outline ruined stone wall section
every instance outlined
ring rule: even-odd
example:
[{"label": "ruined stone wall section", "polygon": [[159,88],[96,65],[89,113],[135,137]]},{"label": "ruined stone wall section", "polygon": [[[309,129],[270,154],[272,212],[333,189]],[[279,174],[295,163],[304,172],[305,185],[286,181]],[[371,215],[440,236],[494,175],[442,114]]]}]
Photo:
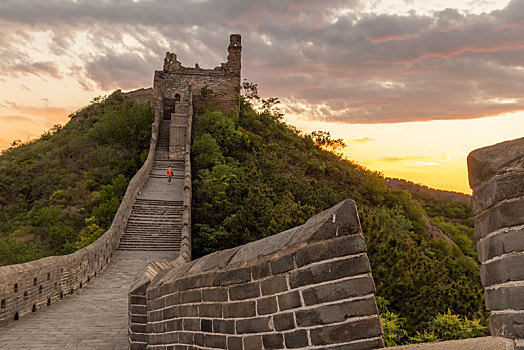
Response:
[{"label": "ruined stone wall section", "polygon": [[375,288],[354,201],[347,200],[315,216],[303,225],[270,237],[235,248],[214,253],[172,269],[161,271],[151,283],[146,292],[147,327],[147,349],[230,349],[278,349],[282,348],[335,349],[370,349],[383,347],[382,331],[375,299]]},{"label": "ruined stone wall section", "polygon": [[158,134],[159,115],[155,113],[149,152],[147,159],[141,168],[130,182],[120,206],[108,231],[92,244],[69,255],[47,257],[34,261],[21,264],[0,267],[0,298],[1,302],[0,315],[0,327],[27,314],[38,311],[60,300],[86,285],[107,265],[117,248],[133,206],[136,197],[140,190],[144,187],[153,166],[154,156]]},{"label": "ruined stone wall section", "polygon": [[473,208],[475,215],[475,226],[478,256],[481,263],[481,278],[485,291],[486,308],[490,311],[490,328],[493,336],[501,336],[515,340],[517,349],[524,349],[524,138],[522,138],[473,151],[468,157],[469,180],[473,191]]}]

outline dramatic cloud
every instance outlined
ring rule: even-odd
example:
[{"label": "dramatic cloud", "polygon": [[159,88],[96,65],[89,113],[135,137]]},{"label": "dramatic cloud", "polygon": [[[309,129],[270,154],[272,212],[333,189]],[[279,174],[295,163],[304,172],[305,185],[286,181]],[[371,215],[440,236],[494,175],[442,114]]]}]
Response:
[{"label": "dramatic cloud", "polygon": [[[243,34],[243,76],[258,84],[263,95],[279,96],[285,105],[283,110],[314,120],[350,123],[386,123],[440,119],[474,118],[524,110],[524,0],[513,0],[503,9],[477,14],[451,8],[431,13],[376,13],[368,10],[368,1],[316,0],[244,1],[240,0],[176,1],[163,0],[100,2],[91,0],[78,2],[68,1],[7,0],[0,3],[0,52],[3,56],[0,75],[30,75],[59,79],[65,75],[73,77],[83,89],[89,90],[96,86],[106,90],[118,88],[128,89],[151,85],[153,69],[160,69],[165,50],[176,52],[184,65],[191,66],[197,61],[202,67],[212,68],[225,60],[228,33]],[[30,60],[25,44],[47,52],[45,60]]]},{"label": "dramatic cloud", "polygon": [[9,116],[0,116],[0,121],[13,122],[21,122],[34,123],[34,121],[28,117],[24,116],[11,115]]},{"label": "dramatic cloud", "polygon": [[354,143],[366,143],[370,142],[375,141],[375,139],[367,137],[365,137],[363,138],[350,140],[347,142]]}]

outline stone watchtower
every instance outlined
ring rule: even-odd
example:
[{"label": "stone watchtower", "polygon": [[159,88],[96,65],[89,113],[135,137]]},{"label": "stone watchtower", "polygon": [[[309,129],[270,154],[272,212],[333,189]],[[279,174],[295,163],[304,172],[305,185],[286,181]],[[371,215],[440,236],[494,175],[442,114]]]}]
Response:
[{"label": "stone watchtower", "polygon": [[153,88],[152,103],[155,113],[159,113],[160,120],[171,120],[173,114],[186,114],[189,110],[188,103],[192,106],[194,114],[198,114],[207,106],[225,111],[239,108],[239,93],[241,69],[241,36],[237,34],[231,34],[228,49],[227,62],[212,69],[201,69],[197,63],[194,67],[184,67],[177,59],[176,54],[167,52],[164,61],[163,70],[155,71]]}]

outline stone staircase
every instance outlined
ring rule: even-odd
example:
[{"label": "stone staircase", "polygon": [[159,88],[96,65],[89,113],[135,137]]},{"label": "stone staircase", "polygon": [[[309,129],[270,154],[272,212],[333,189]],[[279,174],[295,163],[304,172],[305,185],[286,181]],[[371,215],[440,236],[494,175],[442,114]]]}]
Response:
[{"label": "stone staircase", "polygon": [[[182,200],[174,200],[182,197],[184,161],[169,161],[168,156],[170,120],[162,120],[159,127],[159,136],[155,153],[154,165],[146,185],[135,201],[130,218],[127,223],[124,234],[119,245],[119,250],[136,251],[166,251],[179,252],[181,241]],[[171,185],[167,184],[166,169],[170,165],[174,174]]]}]

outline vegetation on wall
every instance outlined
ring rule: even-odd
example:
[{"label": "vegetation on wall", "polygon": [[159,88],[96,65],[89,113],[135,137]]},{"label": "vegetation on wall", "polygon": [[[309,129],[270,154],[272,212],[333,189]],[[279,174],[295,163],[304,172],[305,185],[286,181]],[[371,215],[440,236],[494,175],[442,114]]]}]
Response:
[{"label": "vegetation on wall", "polygon": [[[404,191],[385,188],[382,174],[370,171],[327,150],[338,150],[342,140],[333,140],[328,133],[320,132],[304,134],[283,122],[282,115],[274,106],[275,100],[259,103],[257,94],[241,98],[240,115],[210,111],[196,117],[194,123],[192,146],[193,176],[192,234],[194,257],[254,241],[304,223],[311,216],[336,204],[346,198],[353,198],[357,203],[378,294],[389,303],[389,312],[403,321],[394,323],[403,331],[397,332],[397,342],[402,343],[416,341],[417,334],[425,334],[433,319],[450,311],[452,315],[460,315],[485,326],[487,321],[477,261],[469,241],[463,238],[471,238],[470,211],[462,218],[452,203],[433,203],[430,198],[420,202]],[[432,223],[456,240],[456,244],[430,239],[426,231],[428,215]],[[251,100],[262,107],[259,111],[254,110]],[[486,334],[488,328],[482,328],[479,334]]]},{"label": "vegetation on wall", "polygon": [[0,157],[0,265],[20,263],[51,255],[70,253],[93,242],[110,227],[113,218],[125,193],[129,180],[138,170],[147,156],[151,131],[151,107],[147,104],[140,105],[123,97],[121,93],[116,92],[104,99],[98,97],[87,107],[73,114],[70,121],[64,126],[57,125],[36,140],[25,144],[18,144],[4,151]]}]

